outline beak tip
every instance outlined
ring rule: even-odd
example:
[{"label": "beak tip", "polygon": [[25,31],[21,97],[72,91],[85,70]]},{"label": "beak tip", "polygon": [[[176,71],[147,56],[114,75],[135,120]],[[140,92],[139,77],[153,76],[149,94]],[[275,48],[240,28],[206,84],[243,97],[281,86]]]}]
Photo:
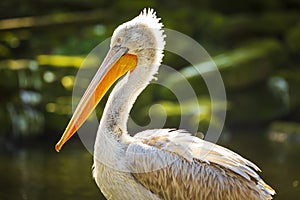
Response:
[{"label": "beak tip", "polygon": [[56,153],[57,151],[58,153],[61,149],[61,146],[59,141],[55,146]]}]

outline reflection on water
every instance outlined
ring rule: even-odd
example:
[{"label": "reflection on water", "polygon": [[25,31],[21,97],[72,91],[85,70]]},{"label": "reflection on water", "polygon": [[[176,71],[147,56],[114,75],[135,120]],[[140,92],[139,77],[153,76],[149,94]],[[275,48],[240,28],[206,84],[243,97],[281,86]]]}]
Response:
[{"label": "reflection on water", "polygon": [[[92,157],[84,148],[80,142],[70,141],[59,154],[54,151],[54,145],[25,148],[21,150],[9,151],[1,151],[0,156],[0,200],[28,199],[32,200],[49,199],[79,200],[86,199],[104,199],[98,189],[91,176]],[[299,157],[300,147],[299,143],[292,143],[288,144],[284,143],[271,142],[265,134],[223,134],[219,143],[237,152],[256,163],[262,170],[261,176],[276,190],[277,194],[275,199],[297,199],[300,195],[300,166]]]},{"label": "reflection on water", "polygon": [[50,146],[41,146],[35,149],[30,148],[19,150],[15,152],[7,152],[4,155],[1,151],[0,158],[0,175],[1,179],[0,184],[0,200],[28,199],[30,200],[65,199],[63,200],[72,199],[100,199],[101,195],[91,175],[92,157],[82,146],[81,143],[74,143],[70,142],[59,154],[54,151],[54,145]]}]

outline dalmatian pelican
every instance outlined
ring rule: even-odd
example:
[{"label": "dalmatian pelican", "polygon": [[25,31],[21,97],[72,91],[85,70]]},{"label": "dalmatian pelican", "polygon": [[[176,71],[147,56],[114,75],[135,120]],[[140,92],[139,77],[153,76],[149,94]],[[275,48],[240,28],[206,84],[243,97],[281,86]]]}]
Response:
[{"label": "dalmatian pelican", "polygon": [[94,147],[94,155],[93,176],[97,185],[107,199],[131,200],[136,199],[204,199],[221,200],[228,199],[232,200],[251,199],[271,199],[275,192],[272,188],[263,181],[257,173],[260,169],[256,165],[230,150],[193,136],[184,130],[168,129],[162,129],[146,130],[136,134],[132,137],[127,131],[127,122],[131,108],[139,95],[155,76],[162,61],[165,42],[165,36],[162,29],[163,25],[153,9],[144,9],[138,16],[116,28],[111,39],[110,49],[80,101],[64,133],[55,147],[58,152],[64,144],[78,129],[85,121],[89,115],[115,81],[123,77],[115,86],[109,97],[100,122]]}]

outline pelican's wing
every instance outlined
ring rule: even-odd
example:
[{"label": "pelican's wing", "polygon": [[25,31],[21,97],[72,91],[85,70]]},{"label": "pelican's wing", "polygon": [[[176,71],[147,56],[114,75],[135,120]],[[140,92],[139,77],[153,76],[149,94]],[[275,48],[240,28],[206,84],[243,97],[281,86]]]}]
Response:
[{"label": "pelican's wing", "polygon": [[144,131],[135,135],[135,142],[129,145],[126,153],[128,165],[133,175],[139,183],[154,193],[162,198],[169,199],[180,198],[184,199],[194,197],[197,199],[205,199],[208,197],[213,197],[213,199],[223,199],[227,197],[233,199],[243,199],[242,196],[246,199],[258,199],[271,199],[275,191],[264,182],[255,171],[260,171],[258,167],[251,162],[243,158],[237,154],[227,149],[217,145],[192,136],[185,131],[170,129],[157,129]]}]

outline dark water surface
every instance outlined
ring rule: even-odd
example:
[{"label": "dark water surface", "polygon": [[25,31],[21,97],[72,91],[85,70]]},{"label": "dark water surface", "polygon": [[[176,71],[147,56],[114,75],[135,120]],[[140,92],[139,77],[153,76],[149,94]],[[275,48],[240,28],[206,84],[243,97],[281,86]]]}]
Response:
[{"label": "dark water surface", "polygon": [[100,199],[101,194],[95,184],[91,174],[92,161],[92,157],[84,148],[80,142],[72,141],[59,153],[55,153],[54,146],[40,146],[33,148],[27,148],[11,152],[1,153],[0,158],[0,175],[1,179],[0,184],[0,200],[18,200],[20,199],[37,200],[41,199],[46,200],[55,199],[59,200],[90,199]]},{"label": "dark water surface", "polygon": [[[98,189],[91,175],[92,156],[86,151],[81,143],[73,140],[67,144],[59,154],[54,151],[54,145],[41,145],[14,150],[5,150],[0,152],[0,200],[38,200],[42,199],[45,200],[62,199],[67,200],[98,199],[104,199]],[[274,199],[300,199],[300,147],[299,142],[282,143],[270,141],[266,134],[223,134],[219,143],[233,150],[256,163],[262,170],[261,177],[275,189],[277,193]]]}]

